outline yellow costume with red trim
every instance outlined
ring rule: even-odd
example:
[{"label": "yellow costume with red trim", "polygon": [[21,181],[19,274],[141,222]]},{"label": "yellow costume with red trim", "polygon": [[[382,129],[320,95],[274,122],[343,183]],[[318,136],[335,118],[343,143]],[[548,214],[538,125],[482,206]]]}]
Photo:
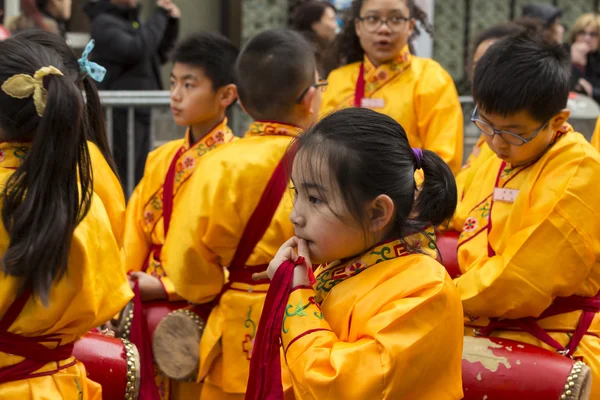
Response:
[{"label": "yellow costume with red trim", "polygon": [[[454,227],[462,227],[458,250],[458,259],[462,275],[455,279],[467,318],[467,333],[473,333],[471,328],[496,327],[490,330],[493,335],[554,349],[539,338],[522,330],[507,330],[499,327],[515,320],[530,327],[532,322],[537,323],[560,347],[568,345],[582,317],[581,308],[574,307],[555,315],[549,311],[556,308],[557,303],[589,301],[600,291],[600,207],[600,192],[596,187],[595,181],[600,172],[600,156],[585,139],[567,124],[557,134],[556,140],[538,160],[527,165],[515,167],[506,164],[498,157],[491,157],[476,171],[471,185],[457,208],[453,223]],[[593,370],[593,398],[600,398],[600,318],[596,313],[587,331],[577,346],[573,356],[582,358]]]},{"label": "yellow costume with red trim", "polygon": [[[436,61],[411,55],[407,45],[395,59],[376,68],[365,55],[364,61],[350,64],[332,71],[328,78],[328,85],[323,97],[321,113],[325,115],[340,109],[355,106],[370,108],[394,118],[404,128],[411,146],[434,151],[449,165],[454,173],[458,173],[462,164],[463,146],[463,115],[455,85],[449,74]],[[360,82],[360,71],[363,71],[362,86]]]},{"label": "yellow costume with red trim", "polygon": [[[124,272],[122,254],[114,234],[111,218],[99,195],[94,192],[89,212],[74,230],[70,248],[67,271],[63,277],[52,284],[48,305],[43,305],[37,296],[25,297],[26,303],[7,330],[9,334],[15,334],[30,341],[31,346],[43,345],[48,348],[66,347],[89,330],[99,326],[109,320],[131,299],[132,294]],[[61,360],[48,363],[34,372],[35,377],[0,383],[0,399],[102,399],[101,387],[87,378],[85,367],[70,355]],[[7,142],[0,144],[0,182],[4,185],[25,157],[30,145],[25,143]],[[5,318],[17,296],[22,279],[0,273],[0,319]],[[15,355],[17,351],[14,347],[11,351],[0,351],[0,374],[13,368],[25,358]],[[0,254],[4,254],[8,247],[10,239],[3,225],[0,228]],[[0,337],[4,334],[0,328]]]},{"label": "yellow costume with red trim", "polygon": [[[400,239],[376,246],[358,257],[321,266],[315,271],[316,281],[315,287],[301,287],[292,291],[287,304],[282,326],[282,344],[292,377],[294,392],[297,399],[437,399],[462,399],[461,361],[463,337],[462,309],[457,290],[443,267],[430,254],[408,253]],[[412,242],[422,235],[418,234],[408,239]]]},{"label": "yellow costume with red trim", "polygon": [[[129,271],[143,271],[161,280],[169,301],[176,301],[184,299],[178,295],[165,270],[161,256],[161,249],[165,242],[165,222],[163,217],[165,210],[165,188],[170,168],[175,167],[172,171],[172,209],[180,208],[179,199],[189,190],[191,179],[200,165],[205,162],[205,156],[210,152],[235,140],[235,138],[225,119],[204,136],[197,143],[193,143],[190,128],[184,138],[167,143],[152,152],[148,156],[144,175],[128,202],[125,234],[126,264]],[[172,381],[155,368],[156,372],[155,379],[162,399],[182,400],[199,396],[200,387],[194,384]]]},{"label": "yellow costume with red trim", "polygon": [[244,268],[237,269],[226,276],[223,268],[230,265],[238,247],[243,232],[261,197],[275,169],[282,159],[291,141],[300,131],[298,127],[272,122],[254,122],[244,138],[211,153],[192,178],[190,188],[180,200],[179,207],[174,211],[171,230],[162,251],[164,267],[176,290],[182,297],[196,304],[218,300],[208,319],[200,344],[200,368],[199,379],[204,381],[202,399],[243,399],[246,388],[253,343],[269,283],[252,282],[251,273],[265,270],[282,243],[293,235],[294,230],[289,218],[292,207],[292,195],[286,191],[265,234],[254,249]]}]

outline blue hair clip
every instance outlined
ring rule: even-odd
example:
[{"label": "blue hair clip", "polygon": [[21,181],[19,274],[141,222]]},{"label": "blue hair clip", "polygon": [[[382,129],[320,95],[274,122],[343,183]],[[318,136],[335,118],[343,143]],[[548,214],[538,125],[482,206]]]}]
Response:
[{"label": "blue hair clip", "polygon": [[93,49],[95,45],[93,38],[86,46],[83,53],[81,57],[78,61],[80,68],[81,72],[88,75],[97,82],[102,82],[104,78],[106,73],[106,69],[98,64],[89,60],[89,55]]}]

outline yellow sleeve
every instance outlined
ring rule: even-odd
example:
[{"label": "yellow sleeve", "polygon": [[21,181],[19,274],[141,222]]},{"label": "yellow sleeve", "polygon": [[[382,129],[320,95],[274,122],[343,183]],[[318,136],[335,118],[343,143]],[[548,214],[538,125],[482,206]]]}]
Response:
[{"label": "yellow sleeve", "polygon": [[592,145],[595,149],[600,151],[600,118],[598,118],[593,134],[591,139],[591,143]]},{"label": "yellow sleeve", "polygon": [[142,228],[142,223],[144,204],[141,196],[146,177],[144,177],[135,189],[129,200],[126,211],[124,242],[125,256],[125,266],[127,271],[141,271],[147,260],[150,251],[151,243],[151,238]]},{"label": "yellow sleeve", "polygon": [[[345,66],[332,71],[327,78],[328,84],[323,95],[320,113],[321,118],[323,118],[329,114],[342,108],[346,108],[350,106],[350,104],[346,105],[341,103],[354,93],[355,85],[358,74],[358,62],[355,66]],[[353,77],[351,71],[355,71],[354,79]]]},{"label": "yellow sleeve", "polygon": [[437,63],[428,63],[417,85],[415,96],[418,129],[424,148],[435,152],[449,165],[453,173],[457,174],[462,165],[463,147],[463,115],[455,86],[449,74]]},{"label": "yellow sleeve", "polygon": [[228,178],[210,174],[199,168],[190,179],[187,190],[179,195],[177,207],[173,211],[169,233],[161,253],[164,268],[176,292],[186,300],[197,303],[203,303],[211,300],[220,292],[225,280],[222,266],[226,266],[231,261],[244,226],[236,208],[235,183]]},{"label": "yellow sleeve", "polygon": [[111,223],[111,226],[119,247],[123,248],[126,203],[122,187],[120,181],[110,167],[103,155],[94,143],[88,141],[88,145],[93,172],[94,184],[94,192],[99,196],[103,203]]},{"label": "yellow sleeve", "polygon": [[175,287],[172,282],[170,278],[166,276],[159,277],[159,278],[163,286],[164,290],[167,295],[169,301],[179,301],[184,299],[180,296],[180,295],[176,293]]},{"label": "yellow sleeve", "polygon": [[[353,313],[347,334],[355,336],[357,340],[343,341],[334,333],[314,302],[314,292],[312,288],[295,289],[289,298],[282,327],[282,342],[296,397],[306,399],[371,399],[382,398],[387,393],[391,398],[438,399],[462,398],[455,392],[460,390],[460,385],[445,380],[460,381],[460,354],[442,345],[441,337],[445,337],[455,346],[462,346],[462,315],[459,301],[454,293],[455,302],[448,299],[449,290],[455,291],[449,278],[443,285],[414,292],[408,297],[396,299],[386,304],[381,304],[377,313],[361,320],[361,312],[353,308],[340,310],[340,314]],[[437,380],[435,389],[427,386],[421,375],[425,371]],[[440,386],[444,388],[443,393],[439,392]]]},{"label": "yellow sleeve", "polygon": [[[540,315],[552,302],[556,296],[572,296],[585,280],[596,261],[596,256],[600,251],[597,236],[600,232],[594,225],[600,217],[595,206],[584,203],[576,194],[563,197],[549,212],[543,199],[532,198],[531,203],[536,205],[522,217],[521,228],[516,232],[506,232],[506,246],[502,253],[489,258],[483,257],[462,275],[455,279],[463,304],[465,314],[475,316],[517,318]],[[548,192],[552,191],[551,185],[545,185]]]}]

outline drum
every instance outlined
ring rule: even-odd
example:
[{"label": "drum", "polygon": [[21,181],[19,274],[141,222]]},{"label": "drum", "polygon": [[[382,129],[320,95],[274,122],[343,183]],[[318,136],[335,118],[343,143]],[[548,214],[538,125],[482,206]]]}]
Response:
[{"label": "drum", "polygon": [[441,256],[439,260],[446,269],[451,277],[453,279],[461,275],[461,273],[458,262],[457,253],[458,244],[460,233],[455,231],[449,231],[437,234],[436,243]]},{"label": "drum", "polygon": [[170,378],[181,381],[195,381],[199,370],[199,345],[209,312],[209,308],[202,308],[202,306],[191,306],[184,309],[173,311],[160,321],[155,331],[152,343],[154,359],[162,372]]},{"label": "drum", "polygon": [[133,400],[138,399],[139,392],[140,374],[139,355],[136,346],[124,339],[111,338],[97,333],[87,333],[79,340],[75,342],[73,353],[76,359],[82,362],[86,369],[88,378],[102,385],[102,399],[107,400],[120,400],[124,399]]},{"label": "drum", "polygon": [[591,390],[591,371],[583,362],[574,360],[537,346],[499,338],[465,337],[464,342],[462,363],[464,400],[506,400],[540,400],[553,399],[586,400],[590,398]]},{"label": "drum", "polygon": [[[172,311],[186,307],[190,304],[186,301],[176,301],[172,302],[164,300],[143,303],[144,305],[144,309],[143,313],[147,323],[148,331],[150,335],[149,340],[152,340],[153,334],[160,321]],[[130,301],[122,311],[118,320],[115,324],[117,337],[128,339],[130,334],[133,315],[133,301]]]}]

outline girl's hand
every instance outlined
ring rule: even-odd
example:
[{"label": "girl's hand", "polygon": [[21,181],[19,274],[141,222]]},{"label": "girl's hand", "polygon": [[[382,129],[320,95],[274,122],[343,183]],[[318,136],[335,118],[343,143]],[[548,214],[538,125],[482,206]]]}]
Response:
[{"label": "girl's hand", "polygon": [[[310,255],[308,250],[308,246],[305,240],[294,236],[282,245],[269,265],[267,272],[269,278],[272,279],[278,269],[284,261],[288,261],[295,262],[301,255],[305,260],[304,264],[295,267],[292,287],[303,285],[310,285],[308,278],[307,271],[308,266],[311,265]],[[298,253],[293,249],[298,248]]]},{"label": "girl's hand", "polygon": [[142,301],[149,301],[163,299],[167,298],[164,288],[159,278],[155,277],[143,272],[134,272],[130,274],[132,279],[138,281],[139,285],[140,293]]},{"label": "girl's hand", "polygon": [[298,257],[294,249],[298,246],[299,239],[294,236],[284,243],[280,248],[269,265],[267,271],[268,277],[272,280],[274,275],[281,265],[284,262],[288,260],[292,262],[296,261]]},{"label": "girl's hand", "polygon": [[303,239],[299,239],[297,248],[299,256],[304,257],[305,260],[304,264],[296,266],[294,270],[294,275],[292,285],[292,287],[303,286],[310,286],[310,282],[308,278],[308,268],[311,268],[312,266],[310,255],[307,242]]}]

